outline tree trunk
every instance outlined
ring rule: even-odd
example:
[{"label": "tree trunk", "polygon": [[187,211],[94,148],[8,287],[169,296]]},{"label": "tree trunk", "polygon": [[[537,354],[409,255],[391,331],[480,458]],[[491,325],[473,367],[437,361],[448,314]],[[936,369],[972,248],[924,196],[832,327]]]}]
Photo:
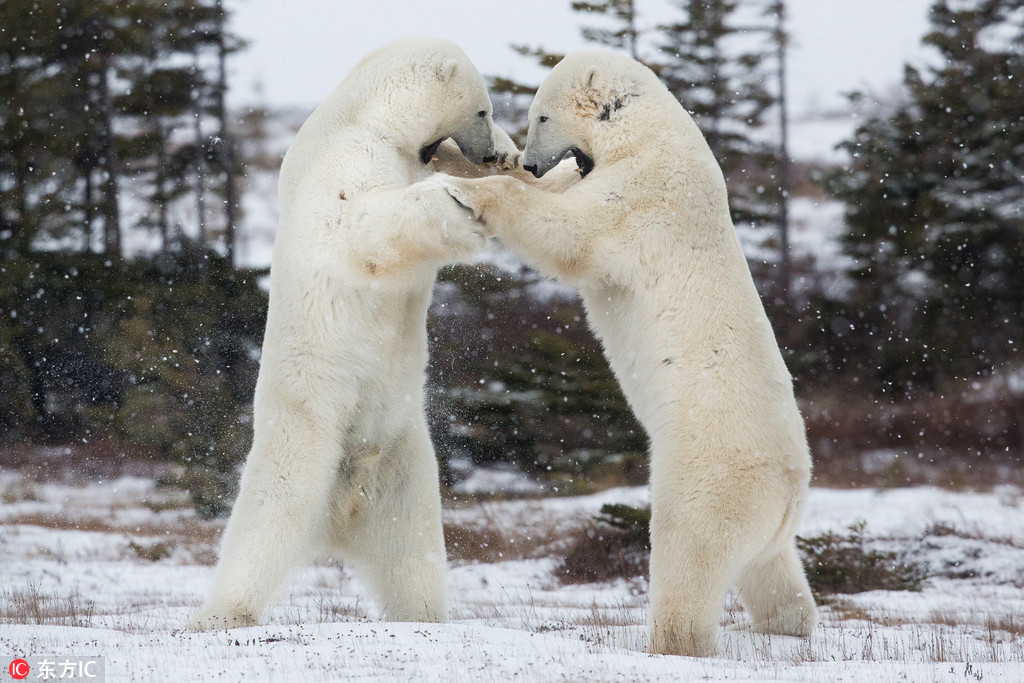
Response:
[{"label": "tree trunk", "polygon": [[198,105],[194,113],[195,156],[194,160],[195,168],[195,194],[197,217],[198,239],[200,249],[205,253],[207,245],[207,232],[205,220],[205,178],[206,168],[201,119],[200,107]]},{"label": "tree trunk", "polygon": [[155,197],[158,204],[158,226],[161,242],[161,252],[166,253],[169,247],[168,203],[167,190],[167,179],[165,170],[167,165],[167,153],[168,137],[166,128],[162,120],[158,118],[157,125],[158,146],[157,150],[156,189]]},{"label": "tree trunk", "polygon": [[93,190],[92,175],[93,171],[91,167],[85,167],[84,177],[85,181],[83,206],[84,210],[84,234],[85,238],[84,251],[91,252],[93,240],[92,227],[94,220]]},{"label": "tree trunk", "polygon": [[103,207],[104,225],[104,253],[117,257],[121,255],[121,237],[120,233],[118,160],[115,145],[116,140],[113,125],[113,108],[109,80],[108,55],[101,53],[100,70],[100,100],[102,123],[102,137],[101,166],[104,172],[104,203]]},{"label": "tree trunk", "polygon": [[28,174],[28,160],[24,159],[23,148],[19,148],[15,162],[16,171],[15,190],[15,203],[18,215],[16,221],[12,226],[16,234],[16,248],[20,256],[27,256],[30,250],[33,235],[29,224],[27,196]]},{"label": "tree trunk", "polygon": [[783,0],[779,0],[775,7],[776,11],[777,25],[774,35],[776,43],[778,67],[778,101],[780,116],[779,179],[779,224],[780,246],[779,295],[785,311],[791,303],[790,298],[791,275],[788,212],[789,182],[788,125],[786,98],[786,35],[784,31],[785,8]]},{"label": "tree trunk", "polygon": [[234,266],[236,231],[236,206],[234,145],[228,127],[225,101],[227,88],[226,65],[226,57],[227,47],[225,42],[224,13],[222,2],[218,0],[217,5],[218,62],[219,76],[216,97],[217,116],[219,120],[219,135],[222,147],[221,164],[224,173],[225,213],[225,238],[226,256],[229,264]]}]

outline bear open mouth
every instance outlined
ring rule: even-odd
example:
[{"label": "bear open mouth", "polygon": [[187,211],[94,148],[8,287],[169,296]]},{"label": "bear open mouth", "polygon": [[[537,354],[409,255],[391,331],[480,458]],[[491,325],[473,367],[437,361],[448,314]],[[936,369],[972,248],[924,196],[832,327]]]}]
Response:
[{"label": "bear open mouth", "polygon": [[432,160],[438,148],[445,138],[441,138],[436,141],[425,146],[419,151],[419,158],[422,164],[427,164]]},{"label": "bear open mouth", "polygon": [[581,179],[586,177],[593,169],[595,165],[593,159],[578,149],[572,148],[570,151],[573,155],[578,165]]}]

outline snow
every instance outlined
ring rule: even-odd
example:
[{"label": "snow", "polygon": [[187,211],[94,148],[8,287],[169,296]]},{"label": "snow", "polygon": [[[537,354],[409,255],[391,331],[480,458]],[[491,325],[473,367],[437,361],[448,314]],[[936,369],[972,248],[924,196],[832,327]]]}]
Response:
[{"label": "snow", "polygon": [[456,469],[465,468],[467,475],[453,487],[453,491],[460,494],[478,494],[497,490],[520,494],[542,492],[544,488],[521,471],[513,467],[497,467],[491,468],[475,467],[467,461],[463,463],[457,461],[449,463],[449,467]]},{"label": "snow", "polygon": [[[466,559],[449,563],[450,624],[382,623],[369,596],[347,568],[330,562],[298,571],[259,627],[203,633],[182,630],[182,624],[201,599],[212,577],[212,550],[224,522],[197,521],[178,492],[162,490],[143,477],[73,485],[32,481],[13,471],[0,477],[0,651],[26,656],[103,656],[108,681],[291,680],[509,680],[676,681],[680,680],[1015,681],[1024,676],[1024,520],[1019,489],[1002,486],[988,492],[954,492],[931,488],[871,490],[812,489],[800,533],[840,532],[861,520],[872,547],[903,550],[929,566],[933,575],[920,593],[878,591],[845,596],[822,608],[822,624],[810,640],[752,634],[742,630],[723,631],[717,657],[708,660],[645,655],[647,587],[643,580],[562,587],[552,576],[565,536],[584,524],[607,502],[644,504],[650,499],[646,487],[609,489],[589,496],[480,501],[460,496],[445,512],[445,524],[493,529],[512,538],[545,533],[553,541],[526,558],[487,563]],[[163,541],[173,549],[170,556],[152,563],[131,549]],[[742,608],[730,594],[722,625],[743,624]],[[480,483],[502,484],[508,477],[482,473]]]}]

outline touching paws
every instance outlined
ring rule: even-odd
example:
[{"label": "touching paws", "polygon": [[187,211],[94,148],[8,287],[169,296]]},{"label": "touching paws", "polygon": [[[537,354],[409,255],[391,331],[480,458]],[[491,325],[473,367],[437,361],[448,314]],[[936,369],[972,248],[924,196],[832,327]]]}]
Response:
[{"label": "touching paws", "polygon": [[522,153],[504,130],[497,126],[492,126],[495,146],[495,160],[494,164],[497,169],[503,171],[510,171],[521,167]]},{"label": "touching paws", "polygon": [[516,187],[522,185],[519,181],[507,176],[493,176],[484,178],[472,179],[450,178],[445,181],[444,186],[449,195],[461,206],[471,211],[475,219],[487,222],[488,216],[509,193]]}]

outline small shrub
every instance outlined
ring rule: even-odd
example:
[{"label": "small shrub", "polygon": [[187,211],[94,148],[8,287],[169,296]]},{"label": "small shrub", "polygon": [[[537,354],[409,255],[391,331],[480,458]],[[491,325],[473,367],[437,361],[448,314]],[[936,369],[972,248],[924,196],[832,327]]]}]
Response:
[{"label": "small shrub", "polygon": [[448,560],[456,562],[472,562],[491,563],[548,556],[548,547],[559,539],[553,528],[529,528],[512,531],[504,529],[489,517],[489,513],[483,512],[485,523],[468,525],[451,522],[444,523],[444,534]]},{"label": "small shrub", "polygon": [[622,578],[629,579],[648,575],[649,569],[650,546],[649,539],[650,509],[617,504],[602,506],[600,513],[591,524],[579,530],[572,539],[565,558],[555,570],[556,577],[565,584],[601,582]]},{"label": "small shrub", "polygon": [[23,502],[36,502],[40,500],[35,483],[27,478],[21,478],[6,487],[0,495],[0,501],[4,504],[11,504]]},{"label": "small shrub", "polygon": [[159,542],[147,545],[140,544],[132,540],[128,546],[139,558],[147,560],[151,562],[156,562],[168,558],[172,554],[171,547],[167,543]]},{"label": "small shrub", "polygon": [[179,474],[158,480],[158,485],[176,487],[188,493],[191,504],[198,517],[203,520],[210,520],[227,515],[231,510],[237,491],[238,479],[234,472],[223,472],[215,468],[198,465],[192,465]]},{"label": "small shrub", "polygon": [[803,557],[808,580],[816,595],[839,593],[854,593],[876,590],[920,591],[927,574],[923,566],[900,556],[894,552],[867,548],[864,533],[866,523],[862,521],[850,526],[846,535],[829,532],[813,537],[796,537],[796,544]]},{"label": "small shrub", "polygon": [[514,559],[520,559],[517,553],[513,553],[508,540],[500,530],[490,527],[476,527],[447,523],[443,526],[447,553],[449,561],[458,561],[491,563]]},{"label": "small shrub", "polygon": [[650,529],[651,511],[649,507],[640,508],[624,504],[604,504],[595,520],[626,531],[630,538],[630,543],[649,551],[650,547]]}]

